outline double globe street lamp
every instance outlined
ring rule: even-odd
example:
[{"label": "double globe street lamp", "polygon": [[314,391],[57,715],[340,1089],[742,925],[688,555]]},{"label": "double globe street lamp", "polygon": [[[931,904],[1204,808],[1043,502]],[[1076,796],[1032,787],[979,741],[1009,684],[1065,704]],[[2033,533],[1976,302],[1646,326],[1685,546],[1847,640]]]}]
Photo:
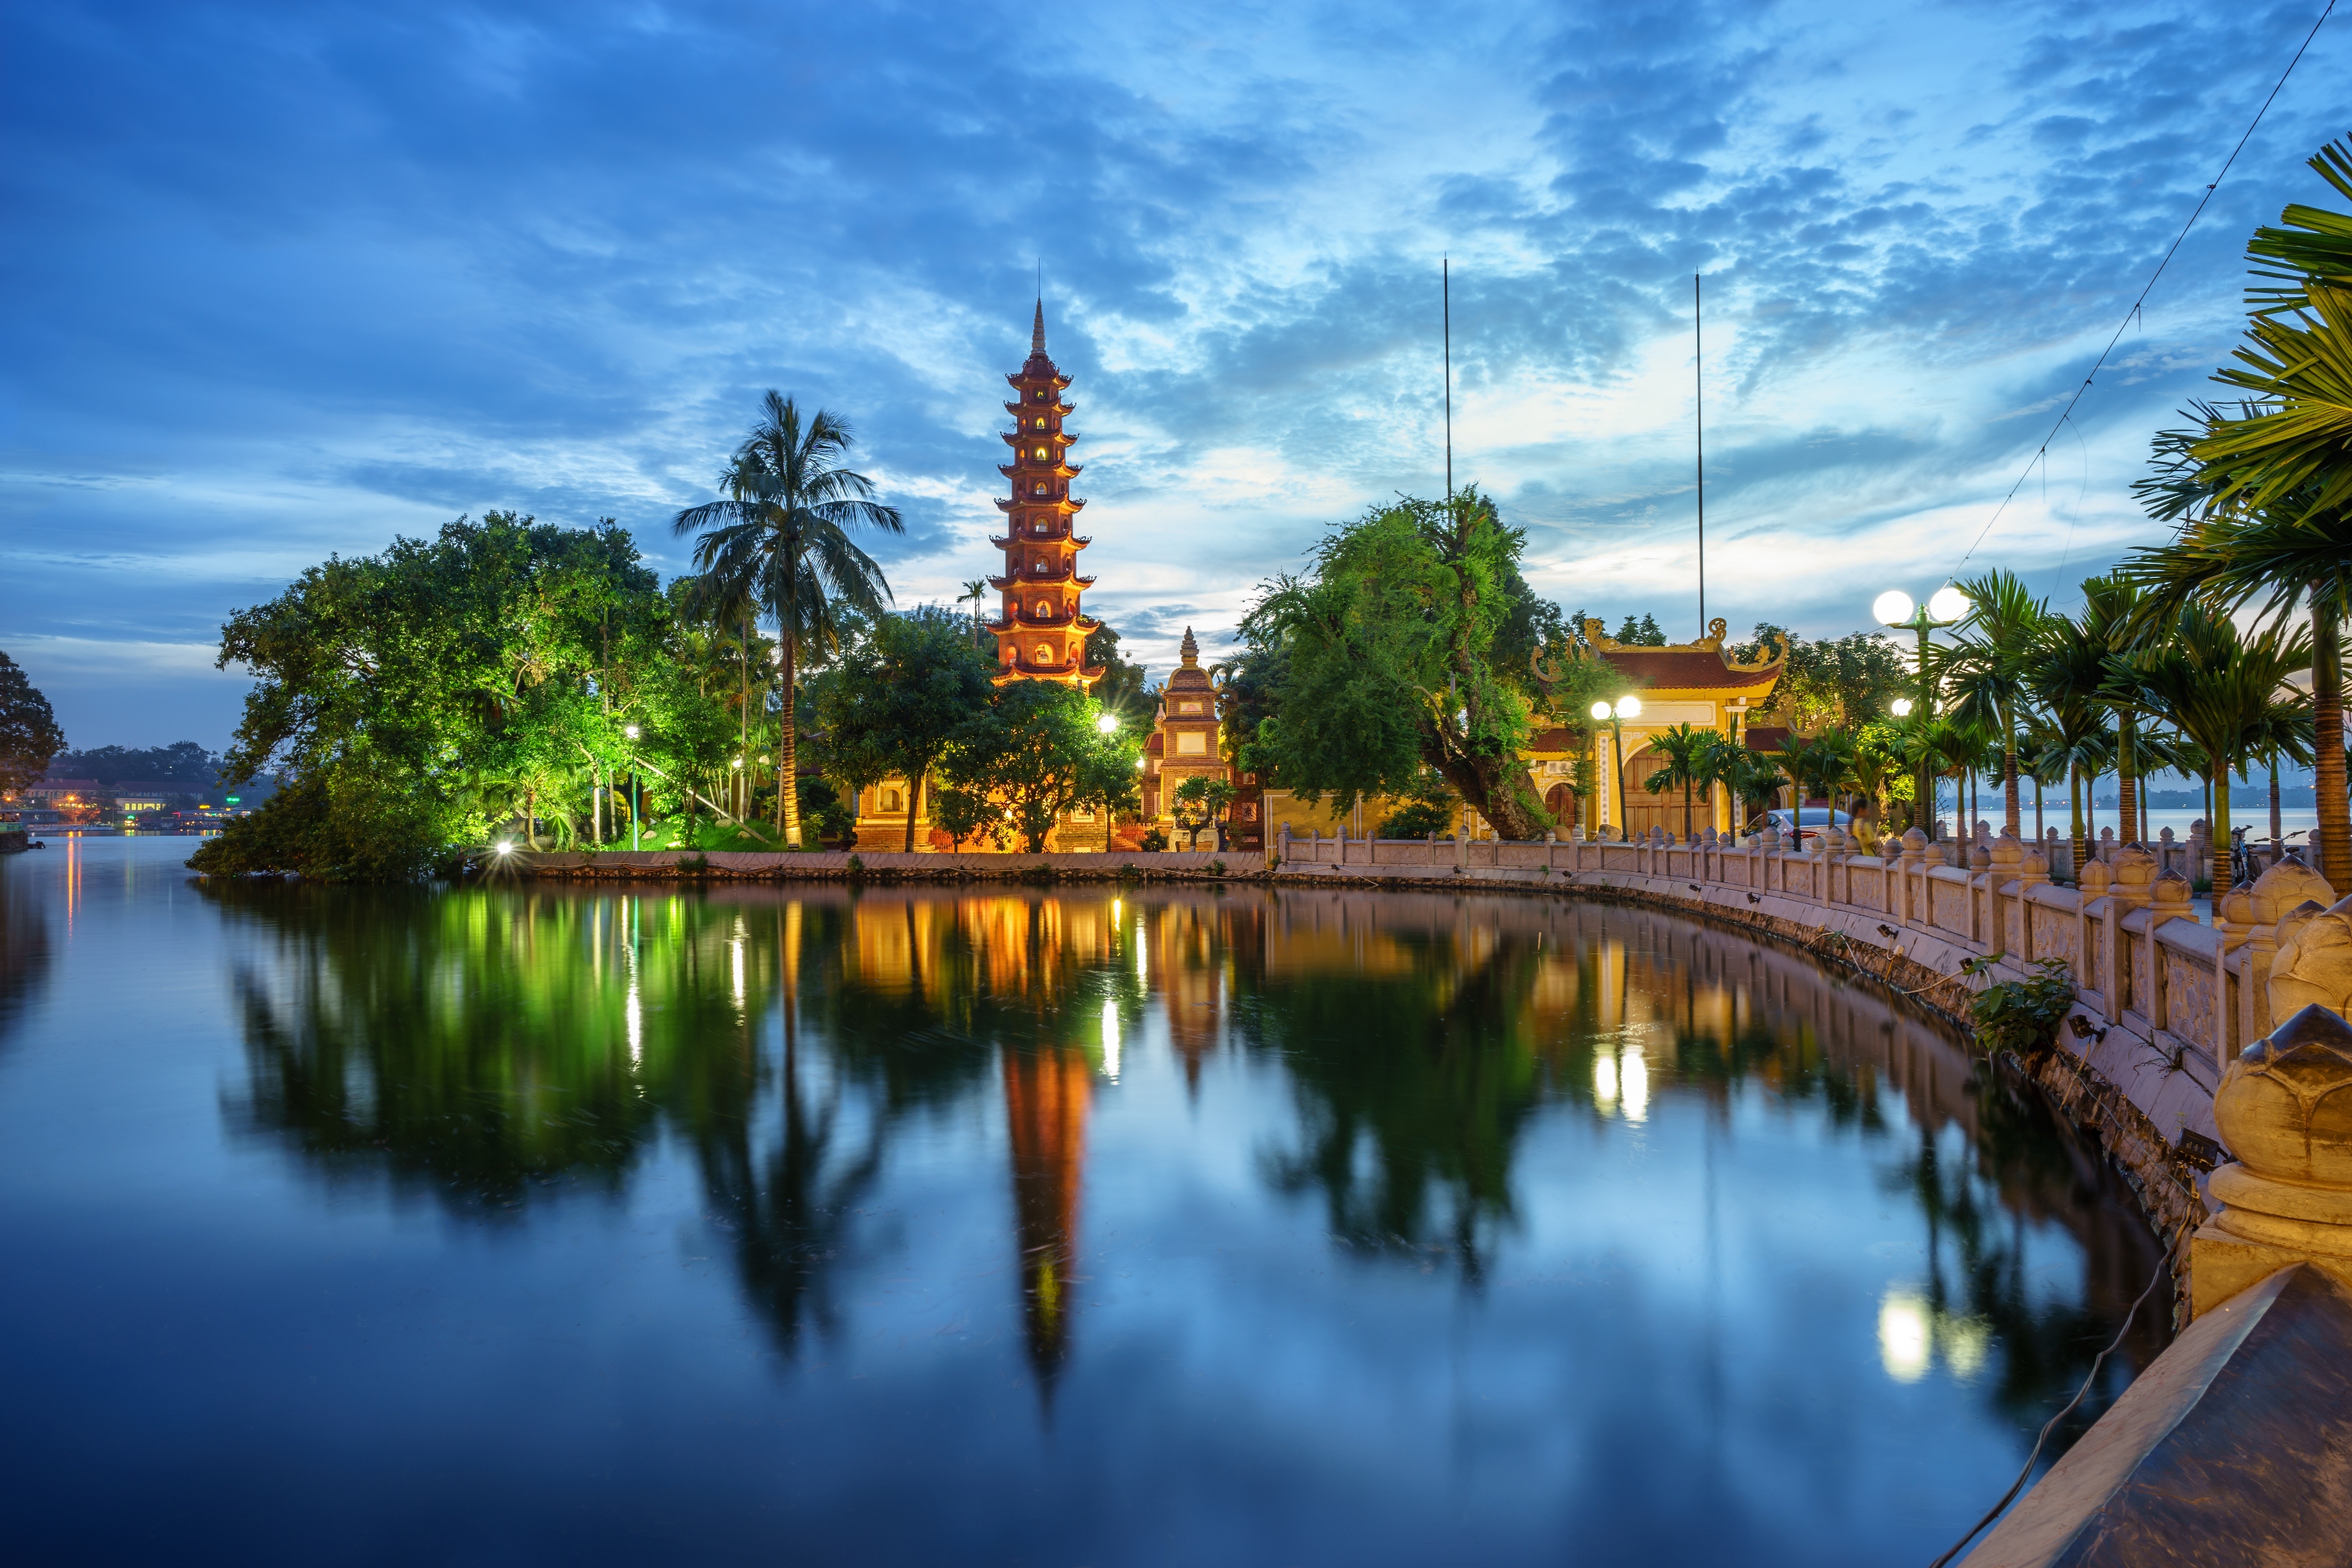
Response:
[{"label": "double globe street lamp", "polygon": [[1909,700],[1897,700],[1891,707],[1897,719],[1917,715],[1919,734],[1916,751],[1915,805],[1924,831],[1932,841],[1936,836],[1935,799],[1932,791],[1933,764],[1927,744],[1927,731],[1935,716],[1933,681],[1929,666],[1929,633],[1935,626],[1950,625],[1967,616],[1973,606],[1969,596],[1948,582],[1919,606],[1902,590],[1890,589],[1874,599],[1872,614],[1883,626],[1915,629],[1917,637],[1916,675],[1919,691],[1916,705]]},{"label": "double globe street lamp", "polygon": [[[1629,693],[1612,704],[1606,701],[1597,701],[1591,705],[1591,715],[1595,721],[1610,722],[1612,731],[1612,759],[1619,814],[1625,815],[1622,729],[1623,720],[1638,718],[1643,710],[1639,698]],[[1600,827],[1604,842],[1609,826],[1605,812]]]}]

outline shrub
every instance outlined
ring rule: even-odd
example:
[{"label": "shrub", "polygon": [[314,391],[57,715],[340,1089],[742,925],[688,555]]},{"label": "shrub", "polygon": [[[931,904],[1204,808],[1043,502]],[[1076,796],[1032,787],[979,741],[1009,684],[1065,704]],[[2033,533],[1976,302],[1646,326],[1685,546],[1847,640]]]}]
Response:
[{"label": "shrub", "polygon": [[1451,828],[1451,811],[1446,805],[1428,802],[1415,802],[1401,807],[1380,821],[1376,832],[1380,837],[1424,839],[1431,834],[1446,834]]},{"label": "shrub", "polygon": [[1170,840],[1165,831],[1155,826],[1144,834],[1139,843],[1139,849],[1142,852],[1155,853],[1165,852],[1169,847]]},{"label": "shrub", "polygon": [[[2052,1048],[2057,1030],[2075,999],[2075,986],[2065,961],[2051,956],[2032,965],[2040,973],[2024,980],[1994,983],[1976,994],[1969,1005],[1979,1040],[1990,1052],[2009,1051],[2024,1058]],[[1966,963],[1964,972],[1974,975],[1990,972],[2005,955],[1997,953]]]},{"label": "shrub", "polygon": [[445,855],[443,825],[428,811],[362,773],[333,778],[319,773],[281,789],[253,815],[231,819],[218,837],[205,840],[187,861],[188,868],[207,876],[289,875],[323,881],[407,881],[429,876]]}]

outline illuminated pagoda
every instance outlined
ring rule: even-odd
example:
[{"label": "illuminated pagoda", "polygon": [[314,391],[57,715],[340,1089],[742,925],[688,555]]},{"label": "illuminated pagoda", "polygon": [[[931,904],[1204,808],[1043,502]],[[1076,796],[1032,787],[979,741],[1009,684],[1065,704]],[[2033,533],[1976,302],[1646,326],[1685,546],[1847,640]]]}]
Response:
[{"label": "illuminated pagoda", "polygon": [[1001,617],[988,626],[998,638],[998,684],[1024,679],[1055,680],[1090,689],[1104,669],[1086,667],[1087,638],[1099,624],[1081,612],[1081,595],[1095,580],[1077,574],[1076,555],[1091,540],[1074,534],[1075,517],[1087,502],[1070,496],[1070,483],[1082,469],[1067,462],[1067,449],[1078,437],[1064,426],[1074,407],[1060,396],[1071,383],[1046,354],[1041,299],[1036,309],[1030,355],[1020,370],[1007,376],[1019,399],[1004,404],[1016,426],[1003,437],[1013,449],[1013,462],[999,468],[1011,481],[1012,496],[995,502],[1008,519],[1009,532],[990,542],[1004,552],[1003,574],[988,580],[1003,596]]}]

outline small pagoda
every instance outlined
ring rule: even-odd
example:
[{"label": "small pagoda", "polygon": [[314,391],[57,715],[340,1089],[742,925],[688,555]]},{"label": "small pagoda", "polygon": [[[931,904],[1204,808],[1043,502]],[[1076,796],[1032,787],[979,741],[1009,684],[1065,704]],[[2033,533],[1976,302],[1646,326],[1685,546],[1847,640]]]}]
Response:
[{"label": "small pagoda", "polygon": [[1075,406],[1061,399],[1070,382],[1047,355],[1041,299],[1034,317],[1031,354],[1020,370],[1006,376],[1018,399],[1004,405],[1015,426],[1003,438],[1013,449],[1013,461],[1000,468],[1012,485],[1012,496],[995,500],[1007,518],[1010,532],[990,542],[1004,552],[1003,574],[988,581],[1003,595],[1000,617],[988,625],[998,639],[998,684],[1022,679],[1055,680],[1089,689],[1104,669],[1086,667],[1087,637],[1099,624],[1081,612],[1081,594],[1095,579],[1077,574],[1076,556],[1091,541],[1074,532],[1075,517],[1087,502],[1070,496],[1070,483],[1082,469],[1067,462],[1067,450],[1078,437],[1064,426]]}]

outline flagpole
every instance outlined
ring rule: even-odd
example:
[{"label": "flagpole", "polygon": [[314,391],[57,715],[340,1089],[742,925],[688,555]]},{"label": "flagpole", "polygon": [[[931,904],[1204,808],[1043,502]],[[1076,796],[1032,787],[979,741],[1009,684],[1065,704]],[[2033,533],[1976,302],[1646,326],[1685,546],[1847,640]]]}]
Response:
[{"label": "flagpole", "polygon": [[1704,637],[1707,632],[1705,599],[1704,463],[1703,415],[1703,343],[1700,275],[1694,273],[1695,407],[1697,510],[1697,544],[1699,636]]},{"label": "flagpole", "polygon": [[1442,259],[1442,286],[1444,356],[1444,443],[1446,494],[1450,510],[1454,491],[1451,454],[1450,347],[1450,257]]}]

